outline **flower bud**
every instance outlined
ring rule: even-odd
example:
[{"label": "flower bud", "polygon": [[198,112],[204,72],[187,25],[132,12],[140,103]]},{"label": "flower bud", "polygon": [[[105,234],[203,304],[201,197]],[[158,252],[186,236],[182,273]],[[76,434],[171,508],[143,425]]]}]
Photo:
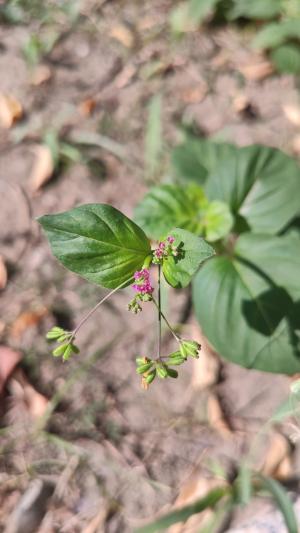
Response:
[{"label": "flower bud", "polygon": [[176,378],[178,377],[178,372],[175,370],[168,367],[167,366],[166,370],[169,377]]},{"label": "flower bud", "polygon": [[150,384],[153,382],[156,376],[156,369],[153,369],[150,373],[146,374],[148,375],[144,377],[145,382],[149,385]]},{"label": "flower bud", "polygon": [[46,338],[49,340],[55,340],[59,338],[62,335],[66,333],[62,328],[57,327],[53,327],[46,335]]},{"label": "flower bud", "polygon": [[168,377],[167,369],[166,368],[164,364],[159,363],[156,368],[158,376],[162,379],[164,379]]},{"label": "flower bud", "polygon": [[73,346],[72,344],[68,344],[63,354],[63,357],[62,357],[64,361],[67,361],[70,357],[72,354],[73,350]]},{"label": "flower bud", "polygon": [[180,355],[177,357],[170,357],[166,360],[167,364],[174,365],[174,366],[178,366],[182,364],[187,360]]},{"label": "flower bud", "polygon": [[136,372],[139,374],[143,374],[149,370],[153,366],[153,362],[151,360],[150,362],[139,366],[136,368]]},{"label": "flower bud", "polygon": [[57,339],[57,342],[61,343],[62,342],[63,342],[69,338],[70,338],[72,334],[70,333],[66,333],[64,334]]},{"label": "flower bud", "polygon": [[195,341],[181,341],[180,346],[180,351],[182,356],[186,358],[188,356],[195,357],[193,358],[197,358],[199,357],[198,353],[201,347],[201,345]]},{"label": "flower bud", "polygon": [[145,357],[137,357],[135,361],[138,366],[146,364],[148,361],[149,363],[149,359]]},{"label": "flower bud", "polygon": [[63,355],[70,344],[66,343],[64,344],[63,344],[54,349],[52,353],[53,353],[53,356],[57,357]]}]

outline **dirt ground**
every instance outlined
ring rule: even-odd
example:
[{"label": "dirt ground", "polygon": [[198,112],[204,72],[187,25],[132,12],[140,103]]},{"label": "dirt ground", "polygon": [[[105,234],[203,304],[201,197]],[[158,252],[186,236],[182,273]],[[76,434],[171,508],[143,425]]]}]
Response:
[{"label": "dirt ground", "polygon": [[[252,52],[248,33],[232,27],[211,28],[188,34],[180,41],[173,40],[167,26],[172,1],[110,1],[82,3],[82,17],[72,28],[60,23],[61,38],[42,62],[49,78],[37,83],[40,66],[30,68],[21,51],[27,38],[40,27],[34,19],[27,25],[0,25],[0,93],[13,95],[23,107],[24,117],[10,128],[0,129],[0,249],[9,277],[0,299],[0,344],[22,353],[21,361],[7,383],[1,402],[0,507],[1,532],[126,532],[154,517],[159,510],[168,509],[186,485],[193,494],[193,479],[208,479],[218,466],[232,472],[259,429],[288,394],[290,381],[286,377],[245,370],[222,361],[212,386],[201,387],[201,372],[207,371],[201,362],[189,363],[175,382],[157,383],[146,392],[142,390],[133,365],[136,355],[148,355],[155,345],[155,318],[149,305],[137,318],[126,311],[131,289],[123,290],[102,306],[78,335],[82,353],[65,365],[52,357],[44,335],[54,323],[70,328],[106,293],[65,270],[53,257],[34,217],[60,211],[88,202],[110,203],[131,217],[134,206],[147,189],[144,167],[144,139],[149,99],[156,94],[162,94],[164,138],[166,149],[180,139],[178,126],[183,123],[208,136],[241,144],[263,143],[294,153],[300,126],[289,111],[300,102],[297,81],[293,76],[266,75],[265,60]],[[35,192],[31,180],[37,145],[48,130],[56,129],[65,140],[97,134],[92,156],[98,170],[93,173],[83,162],[65,166]],[[200,335],[188,307],[189,293],[167,292],[167,304],[172,323],[184,323],[184,331]],[[281,437],[278,465],[284,457],[290,472],[300,473],[298,448]],[[278,442],[277,433],[268,435],[269,452]],[[165,333],[164,346],[172,347],[172,339]],[[234,517],[233,526],[245,517]],[[288,427],[278,429],[289,436]]]}]

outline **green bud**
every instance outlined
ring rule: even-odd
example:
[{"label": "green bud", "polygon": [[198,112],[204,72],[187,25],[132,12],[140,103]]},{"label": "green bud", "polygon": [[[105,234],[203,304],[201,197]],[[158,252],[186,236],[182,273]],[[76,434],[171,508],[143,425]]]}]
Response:
[{"label": "green bud", "polygon": [[136,372],[139,374],[143,374],[149,370],[153,366],[153,362],[151,360],[151,362],[141,365],[136,368]]},{"label": "green bud", "polygon": [[73,346],[72,344],[68,344],[63,354],[63,360],[65,361],[69,359],[72,354],[73,350]]},{"label": "green bud", "polygon": [[182,356],[186,358],[188,356],[199,358],[198,353],[201,347],[201,345],[195,341],[181,341],[180,346],[180,351]]},{"label": "green bud", "polygon": [[156,376],[156,369],[153,369],[150,373],[145,376],[145,381],[147,384],[151,384],[154,380]]},{"label": "green bud", "polygon": [[65,333],[65,331],[61,328],[57,327],[53,327],[46,335],[46,338],[49,340],[53,340],[58,339],[61,335]]},{"label": "green bud", "polygon": [[61,336],[57,339],[57,343],[58,341],[59,343],[63,342],[69,338],[70,338],[72,334],[70,333],[65,333],[65,334]]},{"label": "green bud", "polygon": [[190,350],[195,350],[199,351],[201,349],[201,345],[198,342],[194,341],[183,341],[187,348],[192,349]]},{"label": "green bud", "polygon": [[139,297],[140,295],[140,300],[145,302],[152,301],[153,298],[152,297],[150,294],[140,294]]},{"label": "green bud", "polygon": [[77,354],[80,353],[80,350],[75,344],[71,343],[71,346],[73,353]]},{"label": "green bud", "polygon": [[171,365],[178,366],[182,364],[187,360],[180,355],[177,357],[169,357],[166,362]]},{"label": "green bud", "polygon": [[180,346],[180,353],[182,357],[186,359],[188,355],[186,348],[184,344],[185,343],[181,343]]},{"label": "green bud", "polygon": [[175,370],[168,367],[166,368],[168,376],[173,378],[177,378],[178,376],[178,372]]},{"label": "green bud", "polygon": [[170,353],[168,357],[173,358],[182,357],[181,353],[178,349],[177,351],[171,353],[171,355]]},{"label": "green bud", "polygon": [[166,367],[162,364],[158,364],[156,370],[157,368],[157,373],[160,378],[163,379],[164,379],[168,377],[168,373]]},{"label": "green bud", "polygon": [[63,355],[70,344],[66,343],[59,346],[55,349],[53,351],[53,356],[57,357]]},{"label": "green bud", "polygon": [[136,363],[138,366],[146,364],[148,362],[147,358],[143,357],[139,357],[135,359]]}]

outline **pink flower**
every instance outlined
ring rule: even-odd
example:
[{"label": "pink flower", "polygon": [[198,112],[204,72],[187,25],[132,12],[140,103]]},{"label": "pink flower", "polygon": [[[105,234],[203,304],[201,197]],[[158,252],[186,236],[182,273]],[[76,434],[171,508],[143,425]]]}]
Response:
[{"label": "pink flower", "polygon": [[170,235],[167,239],[170,244],[173,244],[175,240],[175,238],[171,236]]},{"label": "pink flower", "polygon": [[136,271],[134,275],[134,279],[138,282],[137,283],[132,285],[133,289],[140,294],[144,295],[148,294],[151,295],[154,290],[155,289],[151,286],[150,277],[150,272],[148,269],[144,269],[140,271]]}]

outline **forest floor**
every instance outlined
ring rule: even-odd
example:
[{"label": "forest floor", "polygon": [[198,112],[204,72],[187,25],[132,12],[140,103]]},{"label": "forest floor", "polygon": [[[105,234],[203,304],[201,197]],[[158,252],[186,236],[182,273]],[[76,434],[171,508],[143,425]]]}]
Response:
[{"label": "forest floor", "polygon": [[[52,357],[44,335],[54,323],[70,328],[106,293],[65,270],[53,257],[35,219],[39,215],[62,211],[87,202],[110,203],[129,216],[149,186],[145,177],[144,140],[150,98],[162,94],[162,123],[166,150],[180,139],[179,126],[183,122],[202,134],[242,145],[260,142],[293,153],[297,147],[300,119],[295,116],[300,99],[295,77],[272,74],[265,59],[252,52],[248,33],[233,27],[210,28],[188,34],[178,41],[170,35],[168,23],[172,0],[154,0],[142,2],[128,1],[92,2],[84,1],[79,21],[73,24],[63,16],[53,25],[42,26],[33,17],[29,24],[0,24],[0,95],[12,95],[23,109],[23,117],[0,130],[0,252],[9,277],[6,283],[0,266],[3,287],[0,301],[1,385],[0,529],[12,532],[128,532],[163,510],[170,509],[179,494],[181,503],[205,492],[221,470],[232,473],[257,432],[288,395],[290,382],[287,377],[246,370],[220,360],[210,373],[202,362],[189,363],[176,381],[155,384],[145,393],[135,373],[134,358],[151,353],[156,341],[155,318],[149,305],[137,318],[126,311],[131,289],[121,291],[104,304],[78,335],[82,353],[65,365]],[[262,451],[257,465],[273,474],[280,465],[285,472],[300,473],[299,448],[290,444],[288,427],[268,431],[264,443],[268,456]],[[92,149],[82,148],[87,161],[60,164],[54,173],[47,171],[47,154],[41,152],[42,140],[50,131],[68,143],[91,139]],[[172,322],[183,323],[187,334],[201,336],[188,306],[190,294],[168,291],[167,304]],[[31,35],[47,35],[54,29],[60,33],[56,43],[35,66],[30,66],[23,50]],[[20,359],[15,371],[4,369],[11,359]],[[164,344],[172,349],[172,339],[165,332]],[[234,516],[231,528],[248,517]],[[6,117],[0,100],[0,117]],[[208,347],[203,348],[215,363]]]}]

